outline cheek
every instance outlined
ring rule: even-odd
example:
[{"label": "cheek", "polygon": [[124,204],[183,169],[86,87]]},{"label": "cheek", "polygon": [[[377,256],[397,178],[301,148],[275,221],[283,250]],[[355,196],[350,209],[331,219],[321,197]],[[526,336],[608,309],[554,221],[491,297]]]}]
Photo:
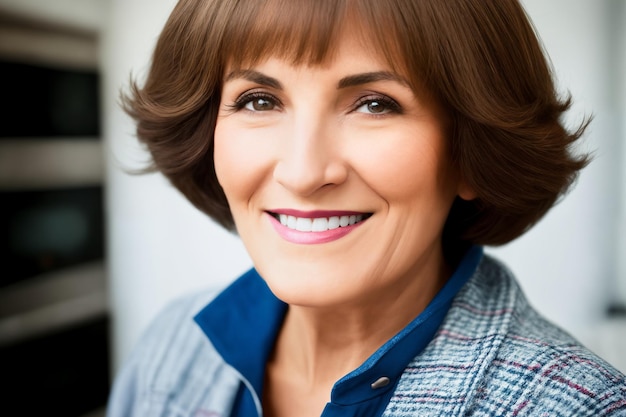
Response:
[{"label": "cheek", "polygon": [[230,182],[233,178],[233,172],[237,167],[236,151],[233,145],[228,143],[225,133],[217,125],[214,136],[214,156],[213,154],[216,176],[218,180],[228,197],[230,187]]},{"label": "cheek", "polygon": [[214,136],[214,163],[217,178],[231,204],[235,204],[238,199],[247,198],[262,179],[263,165],[261,138],[255,137],[248,131],[234,128],[227,123],[218,121]]},{"label": "cheek", "polygon": [[414,135],[407,140],[392,141],[363,149],[362,158],[355,164],[355,168],[371,187],[388,202],[413,204],[418,201],[422,204],[441,204],[446,207],[454,198],[456,194],[457,182],[456,172],[453,168],[442,138],[437,136],[427,135],[420,137]]}]

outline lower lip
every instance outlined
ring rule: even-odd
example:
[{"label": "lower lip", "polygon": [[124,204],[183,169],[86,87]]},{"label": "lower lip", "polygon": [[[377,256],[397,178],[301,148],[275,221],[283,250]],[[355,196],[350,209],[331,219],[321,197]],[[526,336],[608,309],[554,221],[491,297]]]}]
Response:
[{"label": "lower lip", "polygon": [[291,243],[300,244],[321,244],[331,242],[340,239],[353,231],[365,221],[363,221],[347,226],[320,232],[304,232],[291,229],[283,225],[275,218],[271,215],[268,214],[271,224],[279,235],[285,240]]}]

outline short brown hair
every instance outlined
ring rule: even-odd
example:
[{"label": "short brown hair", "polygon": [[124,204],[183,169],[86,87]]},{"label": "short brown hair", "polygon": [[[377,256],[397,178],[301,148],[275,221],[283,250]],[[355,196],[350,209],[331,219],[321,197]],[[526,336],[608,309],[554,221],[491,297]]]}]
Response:
[{"label": "short brown hair", "polygon": [[349,21],[391,65],[407,74],[414,88],[425,87],[446,110],[451,122],[449,137],[453,164],[457,164],[464,180],[478,195],[473,201],[455,200],[444,230],[444,240],[490,245],[503,244],[521,235],[541,218],[569,188],[580,169],[587,164],[587,156],[572,156],[571,147],[581,135],[587,122],[583,121],[579,128],[568,131],[559,120],[571,103],[557,94],[548,62],[531,24],[518,0],[179,0],[159,38],[145,84],[141,87],[132,80],[129,94],[122,97],[125,110],[137,121],[137,137],[147,146],[153,158],[153,168],[162,171],[194,205],[231,231],[234,223],[226,198],[216,178],[213,160],[213,138],[225,66],[252,63],[267,56],[278,56],[296,63],[318,64],[331,57],[342,27]]}]

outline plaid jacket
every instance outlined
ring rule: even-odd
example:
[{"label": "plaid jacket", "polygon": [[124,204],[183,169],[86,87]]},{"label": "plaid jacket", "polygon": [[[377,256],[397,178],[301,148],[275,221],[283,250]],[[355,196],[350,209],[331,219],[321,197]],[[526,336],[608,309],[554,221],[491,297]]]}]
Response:
[{"label": "plaid jacket", "polygon": [[[387,417],[433,416],[626,416],[626,377],[539,315],[530,307],[514,278],[506,268],[488,256],[484,256],[476,272],[454,299],[452,306],[433,340],[407,367],[383,415]],[[159,316],[116,377],[107,412],[107,417],[228,417],[235,396],[242,382],[241,376],[221,359],[192,318],[214,295],[203,294],[175,302]]]},{"label": "plaid jacket", "polygon": [[457,296],[442,326],[434,339],[421,354],[409,364],[384,415],[388,417],[426,416],[626,416],[626,377],[582,346],[568,335],[547,321],[531,308],[510,272],[491,258],[485,257],[474,276]]}]

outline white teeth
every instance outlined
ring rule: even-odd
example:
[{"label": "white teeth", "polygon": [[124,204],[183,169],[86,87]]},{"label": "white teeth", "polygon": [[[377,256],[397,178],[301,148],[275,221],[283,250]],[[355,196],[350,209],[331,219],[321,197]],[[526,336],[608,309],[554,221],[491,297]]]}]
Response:
[{"label": "white teeth", "polygon": [[363,215],[338,216],[334,216],[327,218],[302,218],[283,214],[279,214],[278,218],[281,224],[291,229],[303,232],[321,232],[335,229],[339,227],[344,227],[355,224],[363,220]]},{"label": "white teeth", "polygon": [[315,218],[314,220],[313,218],[312,226],[311,230],[314,232],[319,232],[328,230],[328,223],[329,223],[327,218]]},{"label": "white teeth", "polygon": [[296,229],[297,219],[296,217],[292,216],[287,216],[287,227],[291,229]]},{"label": "white teeth", "polygon": [[340,225],[339,217],[337,216],[333,216],[328,219],[328,229],[331,230],[338,228]]},{"label": "white teeth", "polygon": [[308,218],[297,218],[296,227],[295,229],[299,231],[306,232],[310,232],[312,229],[312,219]]}]

